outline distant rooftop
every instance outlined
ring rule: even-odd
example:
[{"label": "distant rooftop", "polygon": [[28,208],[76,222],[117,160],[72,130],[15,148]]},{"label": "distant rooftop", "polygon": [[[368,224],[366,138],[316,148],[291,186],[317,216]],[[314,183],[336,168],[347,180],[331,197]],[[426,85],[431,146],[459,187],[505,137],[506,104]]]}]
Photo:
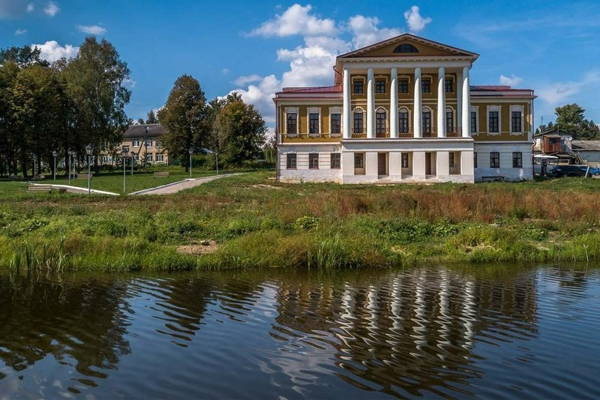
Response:
[{"label": "distant rooftop", "polygon": [[139,124],[130,126],[124,134],[124,137],[142,137],[146,136],[146,126],[148,129],[147,137],[157,137],[162,135],[167,132],[163,126],[159,124]]}]

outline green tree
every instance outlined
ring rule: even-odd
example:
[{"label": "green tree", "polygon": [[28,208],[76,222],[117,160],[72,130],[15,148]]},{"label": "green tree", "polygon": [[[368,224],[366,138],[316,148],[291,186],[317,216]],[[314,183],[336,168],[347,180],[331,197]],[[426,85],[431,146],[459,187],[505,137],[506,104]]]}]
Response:
[{"label": "green tree", "polygon": [[265,141],[266,128],[265,123],[260,114],[252,105],[245,104],[239,94],[229,94],[225,103],[220,110],[215,121],[217,134],[223,144],[222,157],[225,164],[232,166],[240,166],[246,161],[255,159],[262,154],[261,148]]},{"label": "green tree", "polygon": [[9,61],[13,62],[20,66],[25,66],[35,64],[46,66],[51,65],[46,61],[41,58],[41,53],[40,49],[36,47],[32,48],[31,46],[24,46],[20,47],[12,47],[5,49],[0,50],[0,64],[3,64]]},{"label": "green tree", "polygon": [[160,111],[158,117],[167,132],[162,140],[163,147],[169,152],[169,156],[179,160],[188,168],[188,164],[182,161],[187,158],[189,149],[197,150],[203,146],[207,139],[209,129],[207,117],[207,109],[205,96],[198,81],[189,75],[182,75],[176,80],[165,105]]},{"label": "green tree", "polygon": [[65,64],[62,70],[66,84],[67,93],[71,99],[76,110],[72,123],[72,127],[77,133],[77,141],[72,145],[81,158],[85,153],[84,147],[88,144],[94,145],[96,154],[103,150],[110,151],[122,141],[122,135],[130,122],[125,113],[125,105],[129,102],[131,93],[124,85],[129,76],[129,70],[126,63],[121,60],[117,51],[108,41],[102,40],[99,44],[94,37],[87,37],[81,47],[77,56]]},{"label": "green tree", "polygon": [[556,122],[554,123],[551,122],[547,125],[543,125],[539,127],[538,131],[542,132],[556,128],[572,135],[574,139],[591,139],[600,138],[600,130],[593,120],[585,120],[585,109],[574,103],[555,108]]},{"label": "green tree", "polygon": [[149,124],[157,124],[158,122],[158,120],[153,110],[151,110],[147,115],[146,123]]}]

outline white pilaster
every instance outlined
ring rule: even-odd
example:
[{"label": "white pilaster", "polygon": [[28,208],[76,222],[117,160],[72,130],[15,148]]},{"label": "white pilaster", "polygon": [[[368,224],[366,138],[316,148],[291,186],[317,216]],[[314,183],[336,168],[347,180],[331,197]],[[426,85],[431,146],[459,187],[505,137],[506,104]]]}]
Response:
[{"label": "white pilaster", "polygon": [[456,83],[457,100],[456,123],[457,133],[462,133],[462,73],[460,70],[457,74]]},{"label": "white pilaster", "polygon": [[351,138],[351,99],[350,95],[351,91],[350,84],[350,71],[348,67],[344,67],[343,74],[343,117],[342,126],[343,138],[347,139]]},{"label": "white pilaster", "polygon": [[374,125],[375,104],[374,81],[374,72],[373,68],[369,68],[367,76],[367,138],[375,138]]},{"label": "white pilaster", "polygon": [[390,138],[398,138],[398,95],[397,72],[397,68],[391,68],[390,77],[391,75],[390,84]]},{"label": "white pilaster", "polygon": [[470,92],[469,67],[463,67],[462,80],[462,137],[470,137],[469,117],[470,113]]},{"label": "white pilaster", "polygon": [[438,70],[438,89],[437,112],[437,135],[440,139],[446,137],[445,111],[446,106],[445,101],[445,68],[441,66]]},{"label": "white pilaster", "polygon": [[422,138],[422,129],[421,125],[422,113],[422,99],[421,92],[422,94],[421,85],[421,69],[417,67],[414,73],[415,78],[414,81],[414,99],[413,122],[413,132],[415,138]]}]

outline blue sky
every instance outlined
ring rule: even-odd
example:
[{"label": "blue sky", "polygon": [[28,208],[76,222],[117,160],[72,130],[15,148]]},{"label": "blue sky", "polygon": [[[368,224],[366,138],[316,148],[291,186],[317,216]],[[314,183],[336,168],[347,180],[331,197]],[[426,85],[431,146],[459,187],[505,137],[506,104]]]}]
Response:
[{"label": "blue sky", "polygon": [[600,121],[600,2],[541,1],[531,0],[526,2],[457,0],[451,1],[328,1],[292,2],[270,1],[251,2],[238,0],[214,2],[194,1],[109,0],[88,2],[60,0],[0,0],[0,47],[39,44],[48,58],[74,55],[86,35],[92,34],[112,42],[131,69],[132,99],[126,110],[131,118],[144,117],[148,111],[163,105],[174,81],[180,74],[189,73],[198,79],[210,99],[239,89],[246,101],[255,104],[271,125],[273,116],[271,95],[283,86],[327,85],[332,83],[331,67],[336,54],[407,31],[435,40],[479,53],[480,57],[472,71],[472,84],[507,84],[536,90],[536,122],[553,120],[553,107],[575,101],[587,109],[587,117]]}]

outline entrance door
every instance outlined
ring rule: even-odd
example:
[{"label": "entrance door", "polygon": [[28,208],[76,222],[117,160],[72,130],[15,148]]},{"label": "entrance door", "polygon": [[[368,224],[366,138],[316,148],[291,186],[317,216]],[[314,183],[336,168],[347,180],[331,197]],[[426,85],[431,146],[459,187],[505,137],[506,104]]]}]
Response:
[{"label": "entrance door", "polygon": [[381,176],[388,176],[388,172],[387,153],[378,153],[378,175]]}]

